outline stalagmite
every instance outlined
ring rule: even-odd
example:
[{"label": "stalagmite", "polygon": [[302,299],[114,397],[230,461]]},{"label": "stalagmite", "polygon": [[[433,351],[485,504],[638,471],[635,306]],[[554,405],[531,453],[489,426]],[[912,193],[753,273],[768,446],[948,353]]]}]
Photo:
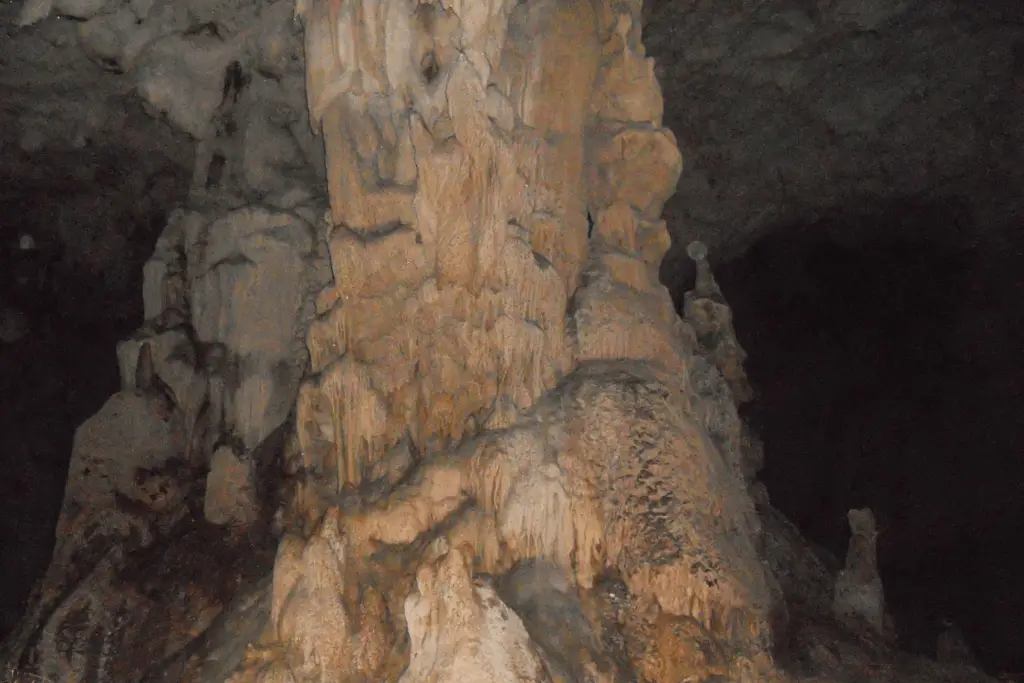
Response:
[{"label": "stalagmite", "polygon": [[[977,216],[994,215],[993,177],[1018,178],[1010,125],[1020,41],[996,9],[964,13],[957,3],[673,3],[662,0],[13,0],[0,6],[5,26],[0,53],[7,182],[0,254],[0,369],[10,372],[7,496],[63,484],[55,425],[97,399],[75,434],[48,566],[0,651],[0,679],[110,683],[664,683],[978,680],[964,637],[951,627],[937,642],[945,667],[896,653],[878,565],[873,513],[852,509],[848,565],[840,572],[772,507],[759,476],[767,450],[739,412],[755,397],[721,265],[773,226],[890,192],[958,195]],[[2,575],[24,595],[54,529],[37,510],[1,519],[39,559],[4,561]],[[116,351],[120,389],[107,397],[92,362],[89,339],[124,321]],[[925,89],[919,72],[952,52],[964,67]],[[950,134],[925,141],[912,115],[921,101]],[[908,25],[914,35],[891,53],[915,56],[886,77],[875,68]],[[129,291],[140,269],[142,289],[105,312],[105,293]],[[667,59],[657,70],[646,49],[661,33]],[[33,383],[32,357],[62,381]],[[0,631],[22,605],[0,599]],[[676,89],[669,112],[660,85]],[[679,187],[679,210],[664,212]]]},{"label": "stalagmite", "polygon": [[[229,676],[233,683],[283,681],[547,681],[553,665],[605,683],[635,674],[659,683],[721,674],[742,681],[773,680],[773,584],[757,554],[759,525],[739,458],[741,424],[713,348],[707,345],[700,318],[679,319],[657,270],[670,243],[660,213],[683,169],[674,135],[661,125],[663,100],[640,38],[640,3],[597,0],[485,1],[307,0],[295,6],[305,28],[305,79],[309,124],[323,139],[330,210],[295,189],[292,178],[263,177],[275,166],[240,140],[221,140],[215,128],[238,114],[255,136],[269,118],[247,106],[245,79],[219,80],[243,44],[203,39],[197,61],[179,64],[170,58],[170,38],[142,61],[143,95],[200,141],[202,155],[227,155],[225,182],[209,182],[212,161],[201,160],[190,200],[206,208],[178,212],[146,270],[147,327],[120,350],[125,373],[142,344],[191,432],[201,433],[192,466],[206,472],[205,517],[240,537],[258,532],[262,489],[260,445],[294,407],[294,435],[276,456],[290,480],[274,519],[283,536],[274,563],[265,630]],[[565,640],[586,649],[577,656],[549,651],[554,640],[537,642],[488,577],[509,576],[521,577],[508,598],[523,608],[525,580],[557,593],[587,622]],[[174,97],[175,79],[191,69],[203,96],[197,109]],[[606,579],[622,584],[615,623],[602,618]],[[612,633],[627,643],[620,663],[588,634]],[[261,58],[276,64],[269,43],[258,42]],[[223,368],[203,367],[214,348]],[[264,203],[267,181],[280,191]]]},{"label": "stalagmite", "polygon": [[[639,39],[637,7],[571,2],[420,5],[367,1],[349,3],[308,2],[299,9],[306,22],[307,82],[311,118],[325,137],[332,208],[329,238],[334,281],[307,336],[315,374],[300,389],[297,426],[307,474],[341,490],[366,483],[387,451],[404,438],[414,443],[420,462],[405,483],[370,506],[335,517],[349,563],[373,583],[392,583],[367,556],[376,547],[411,549],[441,524],[450,527],[447,539],[460,539],[478,570],[496,572],[533,557],[553,562],[584,593],[608,570],[622,574],[631,592],[674,616],[690,618],[735,657],[770,673],[770,594],[754,546],[758,527],[741,479],[685,412],[701,402],[686,379],[697,336],[676,316],[656,270],[668,244],[658,215],[682,167],[672,134],[660,127],[661,99]],[[412,616],[413,664],[402,680],[448,675],[421,667]],[[477,625],[461,621],[437,626],[441,642]],[[673,680],[680,670],[648,671],[658,680]],[[588,240],[587,212],[596,220]]]},{"label": "stalagmite", "polygon": [[844,569],[837,575],[834,592],[833,609],[838,617],[854,621],[855,626],[861,626],[855,622],[860,621],[880,634],[885,632],[885,612],[884,589],[877,565],[877,530],[874,515],[870,508],[850,510],[847,516],[851,533]]}]

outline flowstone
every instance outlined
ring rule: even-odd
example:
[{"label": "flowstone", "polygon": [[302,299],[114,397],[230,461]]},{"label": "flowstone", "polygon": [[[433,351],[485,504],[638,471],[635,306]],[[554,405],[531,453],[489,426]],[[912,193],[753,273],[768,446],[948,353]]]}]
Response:
[{"label": "flowstone", "polygon": [[[413,599],[414,565],[432,566],[432,542],[451,546],[475,573],[501,576],[531,562],[545,562],[580,604],[594,634],[659,632],[660,653],[630,636],[618,659],[590,640],[585,659],[553,666],[587,679],[602,668],[611,681],[635,668],[652,681],[727,672],[739,681],[769,677],[777,592],[756,554],[759,523],[746,487],[757,467],[744,467],[738,401],[691,325],[678,319],[656,272],[669,243],[658,215],[681,169],[672,133],[660,127],[661,99],[639,39],[639,6],[582,2],[422,4],[413,10],[398,0],[344,6],[310,1],[297,9],[306,22],[307,88],[311,117],[324,135],[332,210],[328,239],[334,283],[320,294],[308,339],[312,371],[300,390],[297,419],[298,448],[288,469],[302,474],[289,505],[293,527],[313,534],[305,547],[295,535],[274,576],[306,575],[308,585],[372,586],[383,594],[389,618],[349,597],[331,609],[333,628],[297,635],[286,613],[322,610],[331,601],[312,590],[275,585],[275,601],[291,605],[272,616],[269,636],[247,669],[254,680],[322,680],[315,671],[346,671],[372,677],[410,660],[404,681],[453,675],[423,665],[414,641],[411,661],[400,639],[386,659],[354,657],[358,633],[405,633],[437,643],[473,640],[488,617],[457,619],[437,633],[403,618],[413,604],[442,606],[432,598]],[[619,624],[603,619],[602,580],[616,575],[626,588]],[[462,572],[440,571],[446,594],[472,604]],[[533,681],[532,673],[493,661],[495,675]],[[527,652],[512,633],[488,657]],[[699,365],[715,391],[693,387]],[[314,548],[333,548],[330,561],[305,557]],[[339,508],[335,498],[354,494],[364,502]],[[710,326],[732,333],[719,308]],[[463,652],[468,667],[479,672],[477,655]],[[743,360],[731,355],[730,380]],[[709,424],[722,433],[714,441],[705,430]]]},{"label": "flowstone", "polygon": [[[146,326],[118,349],[125,391],[135,391],[139,375],[154,375],[183,436],[177,456],[199,479],[183,528],[204,529],[230,545],[280,534],[261,635],[243,657],[235,647],[213,668],[194,661],[235,618],[256,619],[252,592],[221,591],[204,603],[205,644],[182,646],[179,634],[167,635],[158,668],[217,683],[384,680],[581,681],[775,680],[773,630],[779,619],[778,588],[757,555],[761,527],[749,493],[756,471],[737,411],[743,364],[724,305],[711,291],[681,320],[657,272],[670,241],[660,214],[683,168],[674,135],[661,124],[663,100],[640,38],[640,1],[575,0],[442,2],[307,0],[294,7],[305,36],[306,113],[295,112],[286,31],[272,32],[268,11],[257,35],[217,40],[213,32],[232,27],[229,15],[217,15],[214,29],[163,36],[137,58],[122,50],[149,105],[199,141],[189,206],[174,214],[145,271]],[[137,642],[125,631],[134,601],[103,612],[98,596],[88,619],[93,633],[105,632],[104,649],[47,672],[121,680],[120,669],[103,663]],[[314,160],[293,126],[307,120],[323,138],[330,209],[317,201],[313,181],[274,160]],[[60,644],[36,639],[27,650],[60,657]],[[294,416],[294,431],[271,449],[264,446]],[[537,594],[567,607],[557,618]],[[142,555],[134,554],[111,569],[122,572]],[[560,617],[561,630],[539,631]]]}]

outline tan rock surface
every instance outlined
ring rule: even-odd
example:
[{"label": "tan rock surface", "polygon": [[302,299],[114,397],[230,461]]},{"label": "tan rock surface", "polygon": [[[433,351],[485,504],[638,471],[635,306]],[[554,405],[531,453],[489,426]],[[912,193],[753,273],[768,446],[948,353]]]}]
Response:
[{"label": "tan rock surface", "polygon": [[[55,680],[252,682],[445,681],[787,681],[775,658],[792,642],[810,652],[808,675],[894,680],[890,645],[827,621],[827,628],[785,631],[786,604],[806,583],[778,581],[763,558],[762,527],[751,496],[761,458],[736,409],[748,396],[741,349],[704,253],[695,249],[699,282],[680,319],[657,273],[670,242],[661,214],[683,170],[676,136],[662,125],[664,103],[641,39],[641,3],[597,0],[484,1],[302,0],[293,9],[304,30],[304,56],[287,8],[134,3],[135,24],[84,7],[82,37],[92,58],[128,71],[148,107],[197,141],[188,206],[172,216],[144,273],[145,324],[118,349],[124,390],[84,429],[101,448],[79,446],[68,490],[68,531],[25,627],[5,649],[5,660]],[[85,523],[97,517],[135,542],[112,546]],[[53,8],[33,0],[20,23],[39,22]],[[79,550],[95,553],[99,563],[65,559]],[[180,474],[156,467],[173,456],[182,462]],[[122,23],[129,35],[107,40]]]}]

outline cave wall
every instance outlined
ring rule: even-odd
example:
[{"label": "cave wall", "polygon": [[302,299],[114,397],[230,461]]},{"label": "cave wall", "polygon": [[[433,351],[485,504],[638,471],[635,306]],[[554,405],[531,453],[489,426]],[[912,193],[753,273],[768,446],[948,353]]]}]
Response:
[{"label": "cave wall", "polygon": [[1023,434],[1016,416],[1022,378],[1018,351],[1024,341],[1018,315],[1022,251],[1012,236],[995,234],[974,223],[968,203],[959,201],[930,204],[907,200],[833,215],[815,224],[780,226],[758,242],[743,257],[719,267],[719,278],[736,311],[738,336],[751,352],[747,368],[759,396],[748,415],[766,444],[765,480],[774,501],[812,539],[840,557],[846,544],[845,510],[869,504],[880,520],[879,560],[894,618],[908,648],[931,654],[944,617],[961,623],[981,660],[992,669],[1012,670],[1019,665],[1020,645],[1016,623],[1021,590],[1010,585],[1014,564],[1001,549],[1017,529],[1022,507],[1016,456]]},{"label": "cave wall", "polygon": [[676,238],[661,275],[674,292],[685,278],[677,273],[686,243],[698,237],[720,258],[736,256],[769,231],[796,223],[811,224],[835,211],[861,210],[891,198],[910,197],[929,203],[956,197],[969,203],[974,222],[992,230],[1013,229],[1012,216],[1019,216],[1021,171],[1018,155],[1024,138],[1019,112],[1024,97],[1020,3],[1009,2],[976,3],[955,1],[879,3],[854,0],[811,2],[736,0],[724,3],[694,2],[649,2],[645,41],[656,60],[667,103],[666,123],[677,135],[688,168],[664,214]]}]

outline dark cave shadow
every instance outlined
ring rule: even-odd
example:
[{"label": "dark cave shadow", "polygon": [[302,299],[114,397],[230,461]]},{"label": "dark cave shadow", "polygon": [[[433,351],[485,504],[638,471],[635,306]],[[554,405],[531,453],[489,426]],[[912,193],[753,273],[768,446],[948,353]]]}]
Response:
[{"label": "dark cave shadow", "polygon": [[77,427],[100,409],[106,400],[121,387],[114,345],[141,323],[141,304],[138,317],[106,320],[87,325],[75,319],[50,321],[46,330],[34,330],[25,339],[4,347],[0,354],[0,395],[5,396],[0,412],[0,466],[5,472],[0,489],[0,574],[6,579],[0,591],[0,641],[19,619],[31,586],[47,568],[55,539],[54,531],[63,496],[74,436]]},{"label": "dark cave shadow", "polygon": [[[995,671],[1024,669],[1019,632],[1024,622],[1024,585],[1003,575],[1014,566],[1003,549],[1010,521],[1022,517],[1024,464],[1007,454],[1021,452],[1022,429],[1015,425],[1019,404],[1012,404],[1022,371],[1015,344],[1024,349],[1021,327],[999,328],[1007,318],[1021,319],[1018,298],[1006,295],[1005,283],[1024,263],[994,268],[983,230],[972,224],[966,201],[951,198],[930,203],[902,198],[805,223],[775,227],[740,257],[716,267],[717,278],[734,311],[737,334],[749,354],[747,370],[759,394],[746,415],[766,443],[766,466],[762,474],[773,501],[811,539],[843,558],[848,531],[844,513],[851,507],[872,506],[880,522],[879,555],[889,603],[908,648],[933,656],[938,619],[949,615],[961,624],[982,663]],[[1016,378],[1000,389],[1008,372]]]},{"label": "dark cave shadow", "polygon": [[[0,478],[0,574],[5,580],[0,590],[0,642],[21,618],[32,585],[41,577],[50,561],[75,431],[121,388],[115,344],[128,336],[142,323],[142,265],[152,252],[166,219],[166,211],[125,217],[138,223],[124,259],[131,263],[130,274],[115,287],[89,272],[54,266],[61,254],[52,243],[29,255],[16,248],[19,231],[31,230],[48,215],[42,208],[57,200],[51,191],[23,190],[0,209],[5,218],[0,234],[6,248],[0,252],[0,302],[26,314],[32,330],[18,342],[0,345],[0,467],[5,474]],[[27,286],[17,276],[42,276]],[[87,190],[76,185],[71,192]]]}]

